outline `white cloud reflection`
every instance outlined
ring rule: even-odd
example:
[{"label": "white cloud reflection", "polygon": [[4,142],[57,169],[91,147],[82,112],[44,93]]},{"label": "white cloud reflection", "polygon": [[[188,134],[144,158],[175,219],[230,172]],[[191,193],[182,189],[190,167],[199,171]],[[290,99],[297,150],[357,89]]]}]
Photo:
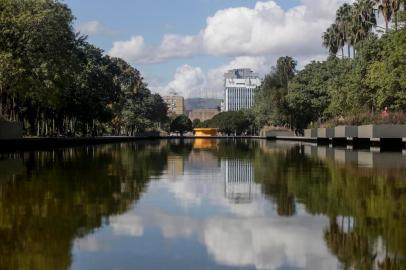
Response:
[{"label": "white cloud reflection", "polygon": [[[325,217],[313,217],[300,210],[301,206],[297,207],[299,214],[289,218],[277,216],[273,203],[261,196],[256,196],[250,203],[236,204],[225,196],[223,176],[223,170],[195,174],[186,163],[184,171],[175,178],[163,176],[160,181],[150,183],[148,195],[155,196],[164,192],[166,196],[175,199],[178,211],[168,210],[145,203],[139,202],[137,208],[123,216],[116,218],[112,224],[114,232],[119,235],[139,236],[147,228],[154,228],[159,230],[165,239],[187,239],[197,241],[205,247],[209,255],[219,264],[232,267],[243,267],[254,266],[258,269],[277,269],[284,266],[298,267],[304,269],[330,269],[337,268],[338,263],[335,257],[330,255],[323,239],[323,230],[329,222]],[[193,213],[201,213],[201,207],[209,207],[215,209],[215,213],[194,216]]]}]

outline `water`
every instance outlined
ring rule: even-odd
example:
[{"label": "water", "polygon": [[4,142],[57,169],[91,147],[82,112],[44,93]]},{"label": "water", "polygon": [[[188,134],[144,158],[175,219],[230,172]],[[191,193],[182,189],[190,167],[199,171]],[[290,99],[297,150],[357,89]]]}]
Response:
[{"label": "water", "polygon": [[406,155],[401,153],[379,153],[261,141],[220,141],[212,140],[178,141],[174,140],[119,144],[0,155],[0,269],[346,269],[406,269]]}]

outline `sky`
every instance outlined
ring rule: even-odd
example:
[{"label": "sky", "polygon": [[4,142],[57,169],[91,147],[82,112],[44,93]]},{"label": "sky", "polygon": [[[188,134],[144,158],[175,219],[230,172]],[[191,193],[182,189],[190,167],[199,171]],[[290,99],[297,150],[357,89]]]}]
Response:
[{"label": "sky", "polygon": [[321,60],[326,58],[327,50],[321,46],[321,34],[333,22],[336,9],[347,0],[277,0],[273,1],[235,0],[79,0],[64,0],[76,16],[75,29],[88,37],[90,42],[104,50],[107,55],[122,58],[140,71],[153,92],[164,94],[174,91],[188,98],[194,97],[219,98],[223,95],[223,74],[230,68],[251,68],[262,76],[269,72],[278,57],[288,55],[297,59],[299,69],[312,60]]}]

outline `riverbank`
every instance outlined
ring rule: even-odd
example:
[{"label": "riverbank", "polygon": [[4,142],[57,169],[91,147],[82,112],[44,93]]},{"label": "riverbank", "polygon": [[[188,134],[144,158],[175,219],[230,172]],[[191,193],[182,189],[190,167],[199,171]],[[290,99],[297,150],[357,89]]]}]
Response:
[{"label": "riverbank", "polygon": [[254,136],[218,136],[210,137],[188,136],[160,136],[158,135],[154,136],[149,135],[145,136],[135,136],[131,137],[127,136],[114,136],[92,137],[36,137],[13,139],[0,139],[0,152],[18,151],[25,150],[36,150],[78,146],[91,145],[114,143],[128,142],[144,140],[173,139],[266,139],[266,137]]},{"label": "riverbank", "polygon": [[93,145],[109,143],[114,143],[127,142],[139,140],[144,140],[159,139],[162,137],[156,136],[139,136],[135,137],[121,136],[107,136],[103,137],[57,137],[53,138],[47,137],[36,137],[16,139],[0,139],[0,152],[5,151],[32,150],[48,149],[53,148],[67,147],[89,145]]},{"label": "riverbank", "polygon": [[398,151],[406,148],[406,138],[397,139],[395,140],[391,139],[375,138],[366,139],[356,138],[349,138],[341,139],[314,137],[286,136],[215,136],[211,137],[197,136],[149,136],[135,136],[131,137],[127,136],[114,136],[92,137],[42,137],[40,138],[36,137],[16,139],[0,139],[0,152],[20,151],[31,150],[43,150],[57,148],[104,144],[113,143],[129,142],[147,140],[155,140],[164,139],[168,140],[179,139],[204,139],[208,140],[219,139],[254,139],[297,142],[321,145],[344,146],[349,146],[355,148],[365,148],[378,147],[384,150],[391,150]]}]

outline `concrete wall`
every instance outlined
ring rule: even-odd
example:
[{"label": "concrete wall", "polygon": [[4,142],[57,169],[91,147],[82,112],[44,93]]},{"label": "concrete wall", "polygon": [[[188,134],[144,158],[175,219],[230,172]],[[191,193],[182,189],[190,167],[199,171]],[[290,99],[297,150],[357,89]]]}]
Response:
[{"label": "concrete wall", "polygon": [[337,138],[345,138],[349,137],[354,138],[358,137],[358,127],[356,126],[338,126],[334,128],[334,136]]},{"label": "concrete wall", "polygon": [[364,125],[358,127],[358,137],[361,138],[399,138],[406,137],[406,125]]},{"label": "concrete wall", "polygon": [[320,138],[333,138],[334,136],[334,128],[318,128],[317,131],[317,137]]},{"label": "concrete wall", "polygon": [[305,129],[304,131],[305,137],[317,137],[317,129],[313,128],[311,129]]},{"label": "concrete wall", "polygon": [[0,122],[0,139],[15,139],[22,138],[23,133],[22,126],[20,123],[1,121]]}]

